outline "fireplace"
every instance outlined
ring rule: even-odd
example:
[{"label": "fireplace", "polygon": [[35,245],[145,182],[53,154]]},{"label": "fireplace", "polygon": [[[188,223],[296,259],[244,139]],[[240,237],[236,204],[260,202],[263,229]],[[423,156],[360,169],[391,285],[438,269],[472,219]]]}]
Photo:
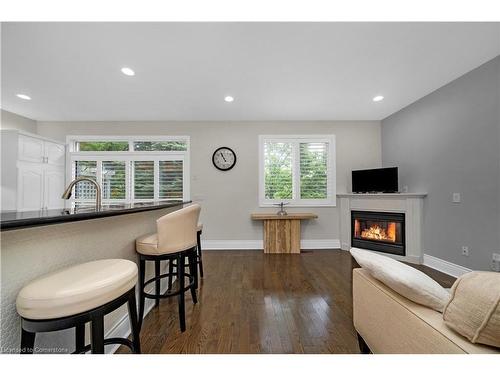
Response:
[{"label": "fireplace", "polygon": [[406,255],[405,248],[405,213],[399,213],[380,212],[366,211],[351,211],[351,246],[366,249],[404,256]]}]

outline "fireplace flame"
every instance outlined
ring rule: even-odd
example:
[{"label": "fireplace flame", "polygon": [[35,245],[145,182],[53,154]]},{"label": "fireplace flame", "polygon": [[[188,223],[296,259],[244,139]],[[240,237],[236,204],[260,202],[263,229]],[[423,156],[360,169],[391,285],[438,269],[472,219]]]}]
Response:
[{"label": "fireplace flame", "polygon": [[361,238],[376,240],[394,242],[396,242],[396,223],[392,222],[387,224],[387,229],[384,228],[377,224],[373,225],[369,228],[362,230],[361,234]]}]

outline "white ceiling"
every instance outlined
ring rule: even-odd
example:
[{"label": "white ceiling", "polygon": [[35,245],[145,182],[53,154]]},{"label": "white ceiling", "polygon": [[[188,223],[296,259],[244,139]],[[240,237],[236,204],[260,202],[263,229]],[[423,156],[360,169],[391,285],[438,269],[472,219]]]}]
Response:
[{"label": "white ceiling", "polygon": [[[283,120],[380,120],[500,54],[500,23],[71,23],[3,23],[2,28],[2,108],[38,120]],[[122,66],[129,66],[136,71],[135,77],[128,77],[119,72]],[[16,97],[17,92],[31,95],[32,101],[24,101]],[[386,96],[384,101],[376,103],[371,100],[376,95]],[[226,103],[223,99],[227,94],[235,97],[234,103]]]}]

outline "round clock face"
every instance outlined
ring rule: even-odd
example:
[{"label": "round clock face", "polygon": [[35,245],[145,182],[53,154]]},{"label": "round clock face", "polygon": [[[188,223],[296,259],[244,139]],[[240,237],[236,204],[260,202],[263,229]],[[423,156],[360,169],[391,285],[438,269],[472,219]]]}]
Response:
[{"label": "round clock face", "polygon": [[235,152],[231,149],[227,147],[220,147],[213,153],[212,160],[213,163],[216,168],[222,171],[227,171],[234,167],[236,160],[236,156]]}]

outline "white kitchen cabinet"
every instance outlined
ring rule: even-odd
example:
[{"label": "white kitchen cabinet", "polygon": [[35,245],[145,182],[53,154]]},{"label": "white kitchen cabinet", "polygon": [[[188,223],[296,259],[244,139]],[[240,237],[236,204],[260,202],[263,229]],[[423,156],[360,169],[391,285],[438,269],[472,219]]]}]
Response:
[{"label": "white kitchen cabinet", "polygon": [[65,165],[65,145],[60,143],[22,134],[19,134],[18,139],[19,150],[18,155],[18,160],[37,163],[42,163],[54,165]]},{"label": "white kitchen cabinet", "polygon": [[64,201],[61,197],[65,187],[65,145],[56,141],[21,131],[8,129],[2,129],[1,133],[2,137],[2,166],[1,170],[2,178],[2,210],[10,210],[25,211],[64,208]]},{"label": "white kitchen cabinet", "polygon": [[44,154],[46,163],[52,165],[65,166],[65,145],[58,143],[53,142],[45,141],[44,146]]},{"label": "white kitchen cabinet", "polygon": [[43,183],[45,209],[55,209],[64,207],[64,201],[61,197],[64,191],[65,185],[65,177],[64,168],[59,168],[47,167],[44,172]]},{"label": "white kitchen cabinet", "polygon": [[18,170],[17,208],[18,211],[35,210],[40,210],[44,205],[44,166],[36,163],[29,163],[21,162],[17,168]]},{"label": "white kitchen cabinet", "polygon": [[18,137],[19,152],[18,153],[18,160],[37,163],[43,163],[45,154],[44,149],[44,140],[30,136],[19,134]]}]

